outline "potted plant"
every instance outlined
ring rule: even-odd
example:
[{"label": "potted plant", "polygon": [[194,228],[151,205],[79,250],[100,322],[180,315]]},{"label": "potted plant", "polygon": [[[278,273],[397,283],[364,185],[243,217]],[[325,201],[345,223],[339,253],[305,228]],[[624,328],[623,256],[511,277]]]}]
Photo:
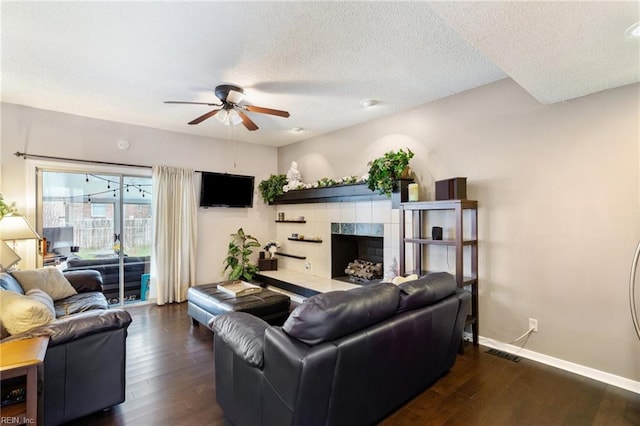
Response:
[{"label": "potted plant", "polygon": [[287,183],[287,177],[283,174],[272,175],[269,178],[260,182],[259,187],[260,192],[263,199],[266,203],[270,203],[274,201],[276,197],[284,193],[283,188]]},{"label": "potted plant", "polygon": [[368,163],[370,167],[368,174],[367,185],[369,189],[373,191],[377,190],[380,194],[384,194],[390,197],[395,187],[397,179],[404,177],[408,177],[408,166],[410,159],[415,155],[408,147],[406,150],[400,149],[396,152],[392,151],[387,152],[383,156],[373,160]]},{"label": "potted plant", "polygon": [[243,279],[249,282],[258,271],[257,265],[251,263],[249,257],[253,253],[252,247],[260,247],[258,240],[249,234],[245,234],[242,228],[239,228],[236,234],[230,234],[233,238],[229,244],[227,257],[225,260],[225,266],[224,271],[231,270],[227,279],[231,280]]},{"label": "potted plant", "polygon": [[0,220],[3,216],[12,214],[17,212],[16,205],[16,203],[14,202],[10,204],[6,203],[4,199],[2,194],[0,192]]}]

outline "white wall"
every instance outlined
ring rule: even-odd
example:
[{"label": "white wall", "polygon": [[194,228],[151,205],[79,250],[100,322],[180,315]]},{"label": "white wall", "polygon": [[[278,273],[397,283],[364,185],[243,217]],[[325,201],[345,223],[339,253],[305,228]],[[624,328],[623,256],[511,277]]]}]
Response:
[{"label": "white wall", "polygon": [[[222,268],[231,234],[241,227],[258,238],[260,242],[273,238],[275,208],[264,204],[257,190],[257,184],[277,170],[277,148],[239,142],[235,144],[223,140],[206,138],[99,120],[3,103],[2,107],[1,158],[1,191],[7,201],[16,201],[20,212],[28,216],[31,222],[35,225],[35,204],[34,177],[28,174],[28,161],[14,157],[13,152],[20,151],[32,154],[144,165],[166,165],[200,170],[252,175],[256,176],[256,192],[254,196],[254,209],[224,209],[220,208],[200,209],[198,216],[198,236],[197,283],[215,282],[223,277]],[[130,141],[131,147],[125,151],[118,149],[117,142],[122,139]],[[133,174],[141,172],[136,168],[130,168]],[[220,125],[216,121],[209,125]],[[238,128],[233,131],[245,131]]]},{"label": "white wall", "polygon": [[529,317],[538,319],[540,332],[530,337],[527,349],[635,381],[640,381],[640,343],[635,335],[629,313],[628,294],[629,269],[635,247],[640,237],[639,157],[640,127],[639,85],[633,85],[550,106],[541,105],[511,80],[507,79],[394,115],[281,148],[278,152],[278,172],[285,173],[293,159],[297,161],[304,182],[366,172],[368,161],[391,149],[409,147],[416,155],[411,164],[421,188],[421,199],[434,199],[434,181],[458,176],[468,177],[468,198],[479,201],[479,241],[480,335],[508,343],[527,330]]}]

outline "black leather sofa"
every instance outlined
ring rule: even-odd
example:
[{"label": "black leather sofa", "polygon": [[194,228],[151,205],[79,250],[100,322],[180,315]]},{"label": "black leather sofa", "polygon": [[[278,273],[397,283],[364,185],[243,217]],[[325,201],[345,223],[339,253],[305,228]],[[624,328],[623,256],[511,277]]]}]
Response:
[{"label": "black leather sofa", "polygon": [[[119,278],[120,270],[118,258],[93,259],[84,259],[76,258],[67,260],[67,268],[63,271],[92,270],[97,270],[102,276],[104,294],[110,304],[118,304],[120,300],[119,289]],[[144,257],[124,256],[124,292],[125,300],[139,300],[141,297],[141,289],[142,275],[150,272],[150,259],[148,256]]]},{"label": "black leather sofa", "polygon": [[[111,407],[125,401],[125,370],[127,329],[132,320],[128,312],[121,309],[109,309],[107,301],[102,292],[102,278],[97,271],[86,270],[64,273],[65,276],[78,293],[55,302],[56,319],[50,323],[4,338],[2,342],[40,336],[49,336],[49,341],[43,365],[44,390],[43,425],[59,425],[80,417]],[[19,282],[9,273],[0,273],[0,289],[25,294]]]},{"label": "black leather sofa", "polygon": [[259,318],[241,312],[225,313],[211,320],[209,325],[215,333],[214,342],[216,399],[223,410],[228,423],[236,426],[333,425],[372,425],[383,419],[433,383],[453,366],[460,345],[470,298],[468,293],[457,289],[454,277],[446,273],[433,273],[417,280],[400,284],[378,283],[347,291],[331,292],[311,297],[293,311],[282,327],[270,326]]}]

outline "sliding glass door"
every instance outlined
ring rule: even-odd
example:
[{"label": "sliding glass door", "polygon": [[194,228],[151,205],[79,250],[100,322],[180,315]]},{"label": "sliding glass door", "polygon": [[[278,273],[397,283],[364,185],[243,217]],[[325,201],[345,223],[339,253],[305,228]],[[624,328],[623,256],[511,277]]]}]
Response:
[{"label": "sliding glass door", "polygon": [[40,186],[41,216],[42,234],[46,241],[43,247],[43,265],[54,265],[64,271],[94,269],[102,274],[104,293],[110,304],[120,304],[147,299],[152,238],[151,225],[151,178],[146,176],[132,176],[120,174],[87,173],[42,170],[38,170]]}]

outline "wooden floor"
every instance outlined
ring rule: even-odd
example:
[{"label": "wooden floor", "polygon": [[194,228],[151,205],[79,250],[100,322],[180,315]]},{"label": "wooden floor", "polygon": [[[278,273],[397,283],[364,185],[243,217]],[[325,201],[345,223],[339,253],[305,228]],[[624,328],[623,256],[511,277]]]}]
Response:
[{"label": "wooden floor", "polygon": [[[485,348],[468,346],[464,355],[459,356],[453,369],[439,381],[382,422],[383,426],[452,425],[640,425],[640,395],[527,360],[518,363],[485,353]],[[127,342],[127,389],[125,402],[107,411],[88,416],[70,424],[79,425],[222,425],[222,411],[215,401],[212,334],[205,327],[192,327],[184,303],[160,307],[152,305],[127,308],[134,318]]]}]

